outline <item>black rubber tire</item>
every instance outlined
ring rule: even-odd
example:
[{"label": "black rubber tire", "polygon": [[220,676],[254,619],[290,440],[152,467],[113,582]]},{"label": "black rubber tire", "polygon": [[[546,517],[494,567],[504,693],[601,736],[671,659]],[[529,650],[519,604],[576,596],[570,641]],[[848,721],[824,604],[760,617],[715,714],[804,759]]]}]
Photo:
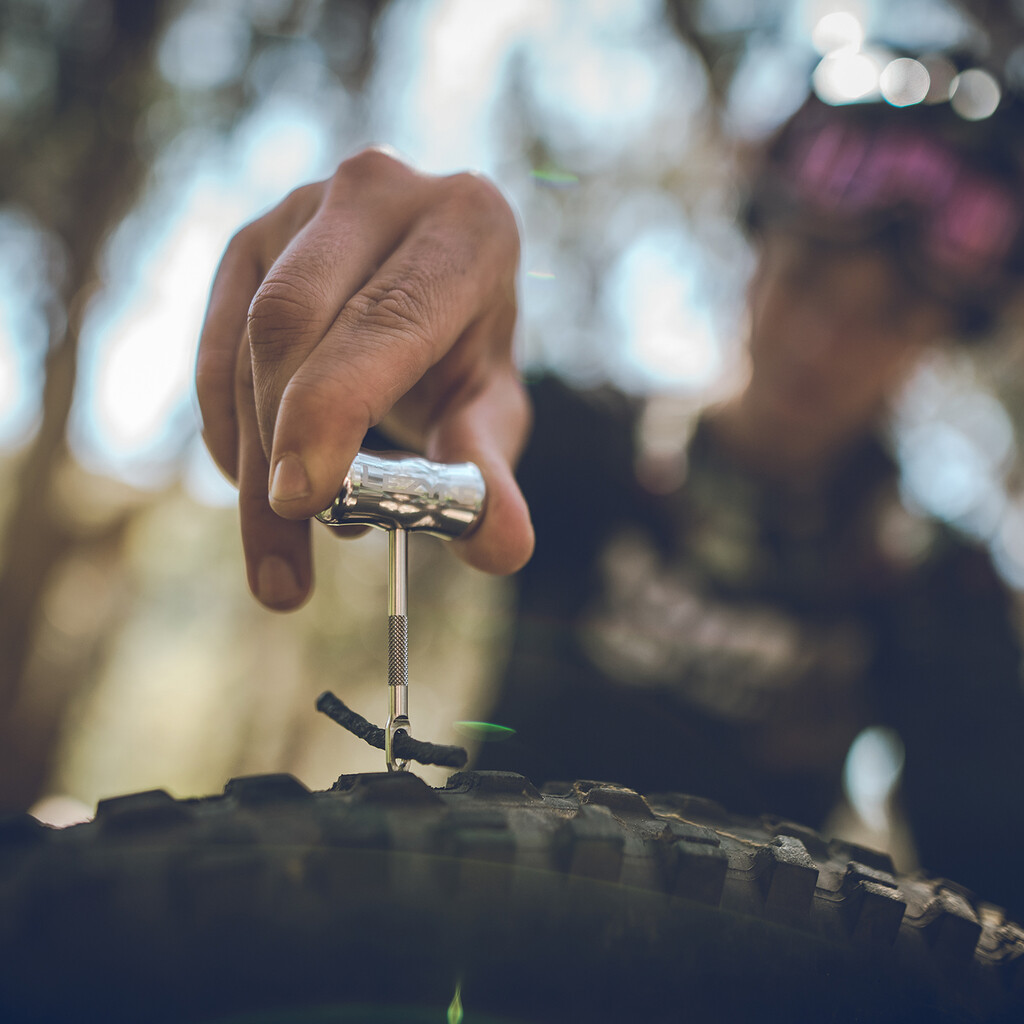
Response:
[{"label": "black rubber tire", "polygon": [[102,801],[92,823],[54,831],[25,816],[0,826],[0,1021],[319,1021],[451,1021],[461,1018],[449,1007],[459,984],[466,1024],[502,1021],[963,1021],[1024,1019],[1024,930],[954,883],[895,875],[888,857],[777,819],[738,819],[713,802],[676,794],[643,796],[622,787],[587,781],[536,789],[526,778],[507,773],[461,772],[437,791],[407,773],[343,776],[331,792],[311,793],[290,775],[233,779],[221,796],[179,801],[158,790]]}]

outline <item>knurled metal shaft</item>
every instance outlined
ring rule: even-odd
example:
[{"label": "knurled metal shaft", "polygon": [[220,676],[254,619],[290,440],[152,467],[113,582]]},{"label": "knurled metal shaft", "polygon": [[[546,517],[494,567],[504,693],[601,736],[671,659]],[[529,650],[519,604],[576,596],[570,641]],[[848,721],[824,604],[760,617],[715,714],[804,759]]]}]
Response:
[{"label": "knurled metal shaft", "polygon": [[389,615],[388,622],[388,685],[392,688],[406,689],[408,685],[408,619],[406,615]]}]

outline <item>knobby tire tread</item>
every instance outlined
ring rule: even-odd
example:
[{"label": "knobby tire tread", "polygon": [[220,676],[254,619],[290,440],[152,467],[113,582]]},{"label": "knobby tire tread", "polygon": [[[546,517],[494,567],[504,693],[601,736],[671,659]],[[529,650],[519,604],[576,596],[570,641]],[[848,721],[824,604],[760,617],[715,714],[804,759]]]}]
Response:
[{"label": "knobby tire tread", "polygon": [[897,874],[887,856],[777,818],[742,819],[709,800],[678,794],[640,794],[621,786],[587,780],[536,787],[512,773],[463,771],[435,790],[411,773],[343,775],[329,792],[312,792],[288,774],[235,778],[219,796],[177,801],[161,789],[100,801],[94,821],[57,831],[24,816],[0,823],[0,1021],[254,1021],[294,1019],[302,1006],[317,1020],[356,1020],[344,1007],[394,1006],[396,1019],[442,1021],[458,983],[467,1021],[690,1021],[699,1013],[725,1020],[908,1021],[1024,1021],[1024,930],[997,908],[947,880]]}]

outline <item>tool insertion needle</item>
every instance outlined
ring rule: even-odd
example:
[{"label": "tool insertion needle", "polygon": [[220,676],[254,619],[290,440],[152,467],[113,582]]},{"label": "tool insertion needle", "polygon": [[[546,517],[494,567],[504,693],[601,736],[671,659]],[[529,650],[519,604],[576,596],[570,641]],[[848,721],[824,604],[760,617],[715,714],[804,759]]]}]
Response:
[{"label": "tool insertion needle", "polygon": [[388,632],[389,639],[388,664],[389,713],[385,728],[385,757],[388,771],[405,771],[409,760],[395,757],[393,747],[394,735],[400,731],[412,735],[408,714],[408,533],[404,528],[394,527],[388,531],[389,563]]}]

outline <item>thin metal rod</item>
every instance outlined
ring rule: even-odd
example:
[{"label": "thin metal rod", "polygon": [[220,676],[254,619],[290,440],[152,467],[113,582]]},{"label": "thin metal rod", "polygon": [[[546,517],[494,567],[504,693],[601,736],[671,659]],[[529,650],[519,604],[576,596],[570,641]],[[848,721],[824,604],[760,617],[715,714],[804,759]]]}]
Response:
[{"label": "thin metal rod", "polygon": [[389,597],[388,612],[390,616],[400,615],[406,616],[408,612],[408,532],[401,528],[388,529],[389,549]]},{"label": "thin metal rod", "polygon": [[393,528],[388,531],[389,543],[389,576],[388,619],[389,631],[388,666],[389,713],[385,731],[385,752],[388,771],[403,771],[408,765],[408,759],[395,758],[393,748],[393,740],[396,733],[403,732],[412,736],[408,715],[408,535],[403,528]]}]

